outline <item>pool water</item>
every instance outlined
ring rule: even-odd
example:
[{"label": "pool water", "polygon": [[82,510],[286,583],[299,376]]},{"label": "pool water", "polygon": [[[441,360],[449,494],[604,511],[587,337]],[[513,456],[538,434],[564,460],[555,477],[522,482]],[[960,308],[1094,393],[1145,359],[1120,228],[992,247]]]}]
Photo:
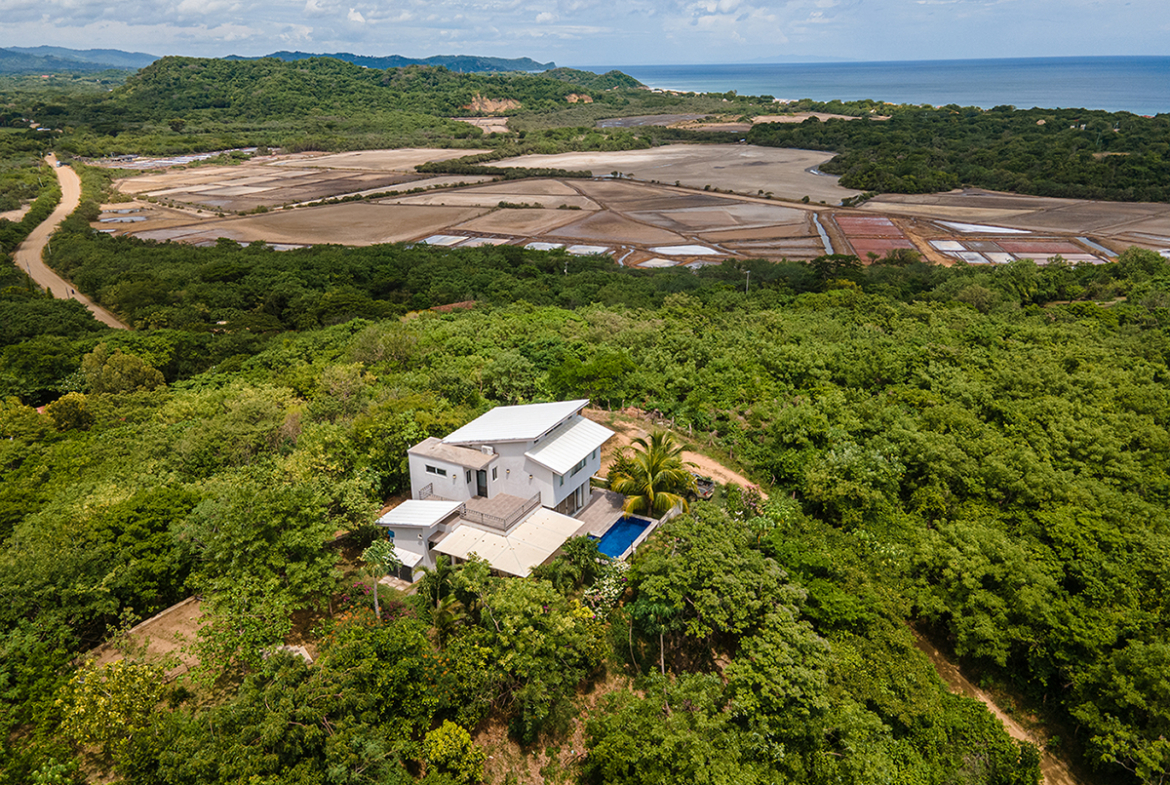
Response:
[{"label": "pool water", "polygon": [[613,558],[621,557],[642,532],[650,525],[650,521],[623,515],[598,541],[598,550],[602,553]]}]

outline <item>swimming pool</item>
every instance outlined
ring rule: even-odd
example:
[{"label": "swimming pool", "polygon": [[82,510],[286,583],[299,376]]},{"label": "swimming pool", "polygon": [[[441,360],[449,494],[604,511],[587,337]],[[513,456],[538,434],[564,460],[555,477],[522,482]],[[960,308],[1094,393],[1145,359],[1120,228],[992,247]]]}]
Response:
[{"label": "swimming pool", "polygon": [[646,528],[650,526],[652,522],[644,519],[627,516],[623,516],[608,529],[598,542],[598,550],[602,553],[613,558],[619,558],[626,553],[630,546]]}]

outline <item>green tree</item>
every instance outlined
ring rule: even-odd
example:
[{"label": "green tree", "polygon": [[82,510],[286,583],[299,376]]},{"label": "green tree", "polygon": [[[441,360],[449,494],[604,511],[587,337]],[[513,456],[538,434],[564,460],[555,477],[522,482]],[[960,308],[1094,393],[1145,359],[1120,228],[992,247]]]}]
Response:
[{"label": "green tree", "polygon": [[119,764],[136,737],[149,729],[153,715],[165,689],[164,670],[159,666],[123,659],[101,666],[87,665],[79,670],[69,682],[59,702],[64,710],[63,731],[77,743],[97,746],[105,756]]},{"label": "green tree", "polygon": [[695,489],[695,478],[686,467],[694,465],[681,459],[683,448],[668,431],[654,431],[648,440],[640,437],[632,441],[636,448],[625,470],[610,474],[610,488],[628,497],[623,507],[628,513],[645,512],[656,516],[660,516],[679,505],[684,511],[690,509],[684,493]]},{"label": "green tree", "polygon": [[136,391],[151,390],[165,385],[165,379],[159,371],[136,356],[124,353],[121,349],[117,349],[111,354],[104,343],[97,345],[92,352],[83,357],[81,367],[88,389],[94,394],[132,392]]},{"label": "green tree", "polygon": [[487,757],[486,752],[472,741],[471,737],[466,729],[448,720],[439,727],[427,733],[423,743],[423,754],[427,764],[442,772],[450,774],[459,785],[475,785],[483,779],[483,767]]},{"label": "green tree", "polygon": [[75,430],[86,430],[93,424],[94,418],[88,407],[88,403],[85,394],[77,392],[70,392],[46,407],[45,412],[50,416],[57,427],[60,431]]},{"label": "green tree", "polygon": [[361,558],[372,568],[373,576],[373,598],[376,618],[381,621],[381,614],[379,600],[379,589],[381,576],[391,572],[395,572],[402,567],[402,563],[395,554],[394,544],[389,540],[380,538],[363,551]]}]

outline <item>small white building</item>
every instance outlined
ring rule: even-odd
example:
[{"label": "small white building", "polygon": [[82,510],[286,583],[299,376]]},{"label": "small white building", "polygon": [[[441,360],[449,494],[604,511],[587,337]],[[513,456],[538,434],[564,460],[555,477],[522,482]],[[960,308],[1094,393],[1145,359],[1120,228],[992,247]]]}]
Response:
[{"label": "small white building", "polygon": [[408,450],[412,499],[385,514],[377,523],[387,529],[407,570],[434,566],[432,551],[463,559],[475,552],[502,573],[523,576],[552,556],[580,526],[572,517],[590,502],[590,478],[600,470],[600,449],[614,432],[581,416],[588,399],[574,401],[497,407],[443,438],[428,438]]}]

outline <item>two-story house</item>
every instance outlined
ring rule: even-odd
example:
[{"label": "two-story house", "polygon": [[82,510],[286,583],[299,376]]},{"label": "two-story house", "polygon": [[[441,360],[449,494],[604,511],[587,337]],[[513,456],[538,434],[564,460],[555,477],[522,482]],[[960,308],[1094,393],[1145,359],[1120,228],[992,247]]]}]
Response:
[{"label": "two-story house", "polygon": [[384,515],[377,523],[387,528],[406,567],[433,566],[433,551],[461,559],[474,552],[491,562],[494,569],[514,575],[527,575],[531,568],[545,562],[579,527],[572,517],[590,500],[590,478],[600,470],[600,448],[614,432],[581,416],[588,399],[574,401],[497,407],[443,438],[428,438],[408,450],[412,499]]}]

